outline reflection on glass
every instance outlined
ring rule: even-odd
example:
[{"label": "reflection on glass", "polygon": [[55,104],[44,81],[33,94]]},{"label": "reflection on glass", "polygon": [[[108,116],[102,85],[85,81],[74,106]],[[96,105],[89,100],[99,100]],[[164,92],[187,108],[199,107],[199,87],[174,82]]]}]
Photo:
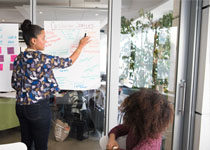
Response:
[{"label": "reflection on glass", "polygon": [[[61,143],[55,141],[54,129],[52,126],[50,133],[49,143],[48,145],[50,150],[56,149],[60,149],[61,146],[64,149],[87,149],[100,149],[99,146],[98,141],[104,129],[104,120],[105,100],[106,70],[107,34],[108,4],[108,0],[95,1],[89,0],[81,1],[75,0],[59,1],[37,0],[36,13],[36,23],[44,28],[44,21],[99,21],[99,29],[96,29],[100,36],[98,44],[99,46],[98,51],[100,51],[100,55],[96,59],[100,60],[100,66],[99,70],[101,75],[100,79],[101,81],[100,87],[96,89],[84,90],[83,91],[63,90],[55,97],[57,98],[52,97],[51,100],[52,112],[54,121],[59,117],[64,120],[65,118],[65,122],[69,121],[69,125],[71,126],[70,133],[66,140],[67,145],[65,148],[65,144]],[[0,1],[0,23],[22,23],[26,19],[30,19],[30,0],[21,0],[20,2],[6,1]],[[20,128],[12,130],[12,135],[16,141],[20,141]],[[0,138],[0,144],[5,143],[11,143],[12,141],[8,140],[7,136],[11,135],[6,133],[6,138]],[[19,45],[24,50],[26,46],[23,42]],[[72,142],[78,142],[77,146],[76,148]],[[88,142],[82,142],[78,140],[84,140],[88,140]],[[63,45],[57,45],[62,49]],[[15,101],[13,101],[13,108],[15,104]],[[19,122],[15,122],[17,127]],[[77,38],[77,45],[79,41]],[[83,32],[81,36],[84,36]],[[71,47],[75,48],[74,45]],[[22,41],[24,39],[19,39]],[[65,44],[69,44],[67,42]]]},{"label": "reflection on glass", "polygon": [[[74,51],[78,44],[80,39],[87,33],[87,36],[91,36],[92,40],[82,52],[79,59],[73,65],[73,66],[65,70],[60,71],[58,70],[54,71],[55,76],[58,75],[57,82],[62,81],[62,92],[58,95],[56,95],[56,104],[53,108],[53,120],[60,119],[67,123],[71,128],[69,135],[66,139],[65,142],[69,143],[69,148],[76,149],[82,149],[89,146],[90,148],[100,149],[97,141],[104,130],[104,120],[105,116],[104,112],[105,108],[105,91],[106,79],[105,74],[106,74],[107,28],[108,2],[107,0],[95,2],[93,1],[79,1],[75,0],[67,1],[46,1],[38,0],[36,9],[37,24],[45,28],[47,44],[45,48],[46,52],[63,57],[67,56]],[[100,84],[98,88],[85,88],[84,85],[94,76],[90,76],[96,71],[93,71],[96,66],[98,67],[98,72],[97,76]],[[76,142],[82,143],[83,140],[88,140],[89,143],[78,144],[80,145],[74,148],[70,145],[72,140]],[[53,148],[51,143],[50,145],[52,150],[64,145],[61,143],[57,143]],[[48,142],[55,142],[53,137],[56,135],[52,135]],[[68,89],[67,83],[71,84],[72,90]],[[87,67],[91,62],[94,66],[91,68]],[[89,78],[84,81],[83,79],[89,74]],[[91,24],[92,21],[96,21],[98,24]],[[52,127],[52,134],[55,127]],[[67,73],[68,71],[72,71],[72,73]],[[100,53],[96,53],[96,51],[100,51]],[[96,63],[92,62],[94,59]],[[92,30],[89,28],[94,27]],[[88,23],[92,25],[90,27]]]},{"label": "reflection on glass", "polygon": [[28,8],[29,8],[30,2],[31,1],[21,1],[17,2],[13,1],[1,1],[0,4],[0,22],[3,23],[20,23],[25,19],[29,19],[30,17],[30,12]]},{"label": "reflection on glass", "polygon": [[[119,106],[124,99],[126,97],[137,90],[141,87],[152,88],[157,90],[168,97],[168,99],[173,105],[175,100],[175,89],[176,67],[177,46],[177,42],[179,15],[179,5],[172,0],[161,3],[149,3],[147,7],[139,7],[137,13],[132,16],[123,12],[122,11],[121,26],[121,48],[119,64],[120,64],[119,73],[119,81],[121,85],[120,89],[119,102]],[[163,141],[162,149],[171,149],[172,135],[172,125],[164,133],[162,143]],[[119,123],[122,123],[122,115],[119,111]],[[142,2],[141,1],[142,5],[146,5],[146,4]]]}]

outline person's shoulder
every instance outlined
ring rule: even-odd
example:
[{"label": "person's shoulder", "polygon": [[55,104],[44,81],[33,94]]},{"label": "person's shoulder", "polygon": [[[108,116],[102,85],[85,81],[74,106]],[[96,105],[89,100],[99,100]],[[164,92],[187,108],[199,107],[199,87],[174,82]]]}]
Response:
[{"label": "person's shoulder", "polygon": [[41,55],[45,55],[45,54],[38,50],[33,52],[36,54]]},{"label": "person's shoulder", "polygon": [[39,53],[39,58],[43,61],[48,62],[52,60],[54,60],[59,56],[55,56],[47,54],[40,52]]},{"label": "person's shoulder", "polygon": [[47,54],[46,54],[41,51],[37,50],[38,51],[34,51],[34,55],[35,55],[40,58],[46,58],[47,56]]}]

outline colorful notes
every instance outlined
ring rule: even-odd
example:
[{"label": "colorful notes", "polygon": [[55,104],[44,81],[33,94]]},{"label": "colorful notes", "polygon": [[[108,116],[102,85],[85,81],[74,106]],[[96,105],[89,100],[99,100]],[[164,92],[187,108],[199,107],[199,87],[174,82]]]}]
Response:
[{"label": "colorful notes", "polygon": [[11,55],[11,62],[15,62],[14,61],[17,56],[18,55]]},{"label": "colorful notes", "polygon": [[7,50],[8,54],[14,54],[14,47],[7,47]]},{"label": "colorful notes", "polygon": [[0,62],[4,62],[4,55],[0,55]]},{"label": "colorful notes", "polygon": [[3,71],[3,64],[0,64],[0,71]]},{"label": "colorful notes", "polygon": [[19,35],[19,28],[18,24],[12,23],[3,23],[5,24],[0,24],[0,77],[1,81],[0,88],[0,92],[4,92],[11,91],[15,90],[11,87],[11,80],[13,69],[13,64],[17,55],[19,54],[19,41],[18,43]]},{"label": "colorful notes", "polygon": [[13,64],[10,64],[10,69],[12,72],[13,68]]}]

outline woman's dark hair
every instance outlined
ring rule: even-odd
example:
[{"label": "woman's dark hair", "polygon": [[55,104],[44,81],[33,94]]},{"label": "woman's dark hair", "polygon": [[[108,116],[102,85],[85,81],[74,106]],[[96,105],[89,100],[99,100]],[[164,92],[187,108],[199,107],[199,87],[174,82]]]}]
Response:
[{"label": "woman's dark hair", "polygon": [[28,20],[26,19],[21,25],[21,29],[23,33],[23,38],[27,46],[30,46],[30,40],[33,38],[37,38],[37,34],[38,35],[40,34],[43,29],[44,31],[44,29],[37,25],[33,25],[30,20]]},{"label": "woman's dark hair", "polygon": [[172,120],[173,116],[173,109],[169,103],[166,97],[158,92],[158,91],[151,89],[141,88],[139,91],[134,93],[126,98],[120,107],[121,110],[124,114],[124,124],[130,128],[131,128],[138,138],[141,141],[148,138],[157,138],[160,133],[166,129],[166,128]]}]

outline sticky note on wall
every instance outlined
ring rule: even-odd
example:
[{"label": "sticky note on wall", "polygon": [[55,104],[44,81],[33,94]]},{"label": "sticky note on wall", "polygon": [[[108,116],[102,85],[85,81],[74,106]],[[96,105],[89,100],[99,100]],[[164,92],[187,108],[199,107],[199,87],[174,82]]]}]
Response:
[{"label": "sticky note on wall", "polygon": [[0,64],[0,71],[3,71],[3,64]]},{"label": "sticky note on wall", "polygon": [[7,47],[7,50],[8,54],[14,54],[14,47]]},{"label": "sticky note on wall", "polygon": [[13,70],[13,64],[10,64],[10,70]]},{"label": "sticky note on wall", "polygon": [[14,61],[17,56],[18,55],[11,55],[11,62],[15,62]]},{"label": "sticky note on wall", "polygon": [[4,62],[4,55],[0,55],[0,62]]}]

